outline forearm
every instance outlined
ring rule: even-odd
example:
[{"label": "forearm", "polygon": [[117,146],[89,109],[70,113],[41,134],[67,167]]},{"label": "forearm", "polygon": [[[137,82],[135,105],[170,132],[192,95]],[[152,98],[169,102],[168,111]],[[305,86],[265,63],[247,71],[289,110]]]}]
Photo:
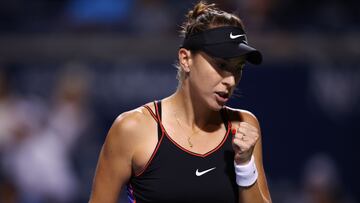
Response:
[{"label": "forearm", "polygon": [[[242,203],[266,203],[271,202],[270,195],[268,189],[264,172],[262,167],[256,167],[254,156],[253,155],[248,163],[243,165],[238,165],[235,161],[234,163],[236,178],[236,182],[239,187],[239,201]],[[257,164],[262,166],[260,162]]]},{"label": "forearm", "polygon": [[261,189],[257,182],[255,182],[252,186],[248,187],[243,187],[239,186],[239,203],[271,203],[271,199],[270,198],[265,196],[261,191]]}]

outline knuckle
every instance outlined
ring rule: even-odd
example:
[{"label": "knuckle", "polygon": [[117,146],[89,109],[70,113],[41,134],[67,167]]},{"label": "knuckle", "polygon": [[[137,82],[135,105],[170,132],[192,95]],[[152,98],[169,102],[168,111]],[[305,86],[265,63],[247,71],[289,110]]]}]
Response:
[{"label": "knuckle", "polygon": [[238,133],[235,135],[236,136],[234,137],[239,139],[243,136],[242,133]]},{"label": "knuckle", "polygon": [[238,146],[240,145],[240,140],[238,139],[234,139],[233,141],[233,145],[234,144]]}]

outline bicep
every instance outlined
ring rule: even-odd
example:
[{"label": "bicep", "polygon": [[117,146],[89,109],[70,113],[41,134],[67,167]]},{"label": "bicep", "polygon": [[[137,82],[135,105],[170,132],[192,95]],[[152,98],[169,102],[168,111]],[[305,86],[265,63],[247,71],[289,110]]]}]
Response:
[{"label": "bicep", "polygon": [[130,144],[125,144],[130,140],[126,140],[119,130],[113,129],[117,126],[113,126],[110,130],[105,141],[100,153],[95,174],[93,182],[92,192],[90,200],[91,203],[104,202],[117,202],[119,194],[122,188],[127,182],[131,175],[132,167],[131,163],[132,155],[131,151],[126,147]]}]

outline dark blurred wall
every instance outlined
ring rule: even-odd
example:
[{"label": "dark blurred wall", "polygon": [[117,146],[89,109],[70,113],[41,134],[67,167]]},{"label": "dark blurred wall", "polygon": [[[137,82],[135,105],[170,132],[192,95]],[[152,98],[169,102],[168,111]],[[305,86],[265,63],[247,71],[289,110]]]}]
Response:
[{"label": "dark blurred wall", "polygon": [[[195,1],[126,0],[59,0],[55,1],[45,0],[27,1],[15,0],[11,1],[0,1],[0,184],[0,201],[30,202],[24,200],[17,178],[9,175],[10,167],[6,158],[8,153],[17,154],[16,147],[24,137],[31,136],[8,127],[21,125],[31,129],[56,129],[69,118],[79,121],[79,115],[85,115],[87,124],[80,122],[72,127],[73,132],[65,132],[61,135],[68,139],[72,147],[65,147],[63,157],[76,181],[73,185],[77,192],[71,199],[57,199],[58,202],[86,202],[89,194],[99,151],[109,128],[115,118],[121,113],[137,107],[147,102],[165,97],[175,91],[177,85],[175,68],[176,52],[181,40],[177,35],[185,12]],[[360,134],[360,63],[359,7],[357,1],[275,1],[259,0],[229,1],[218,1],[223,8],[239,14],[243,19],[249,34],[249,41],[264,52],[264,63],[259,67],[247,66],[237,90],[229,105],[233,107],[246,109],[254,113],[260,121],[262,131],[264,164],[274,202],[306,202],[311,192],[327,184],[335,186],[327,191],[336,191],[337,197],[345,202],[355,202],[360,199],[357,183],[360,179],[359,150],[356,137]],[[20,112],[26,109],[38,113],[29,114],[36,123],[27,123],[24,115],[16,117],[10,107]],[[53,202],[57,195],[39,196],[31,202]],[[62,115],[69,109],[68,105],[72,106],[68,115]],[[64,104],[56,102],[60,97]],[[56,112],[57,119],[51,119]],[[78,76],[66,79],[70,75]],[[63,108],[67,110],[56,111]],[[74,138],[69,138],[70,133]]]}]

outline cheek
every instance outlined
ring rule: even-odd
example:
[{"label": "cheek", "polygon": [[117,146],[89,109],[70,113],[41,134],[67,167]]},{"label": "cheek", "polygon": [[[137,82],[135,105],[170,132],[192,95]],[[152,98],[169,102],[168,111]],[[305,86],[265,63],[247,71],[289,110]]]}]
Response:
[{"label": "cheek", "polygon": [[202,71],[196,74],[196,75],[194,74],[193,82],[192,82],[200,91],[205,92],[211,91],[212,88],[217,85],[219,81],[222,81],[216,76],[217,75],[209,71]]},{"label": "cheek", "polygon": [[213,88],[219,84],[221,82],[222,78],[221,74],[213,67],[212,67],[210,63],[203,58],[199,56],[193,60],[193,69],[190,74],[193,74],[193,82],[191,83],[196,84],[196,86],[202,91],[208,92],[212,92]]},{"label": "cheek", "polygon": [[189,81],[192,87],[197,94],[202,95],[202,97],[206,97],[211,96],[211,95],[218,84],[220,80],[219,79],[216,75],[217,75],[215,72],[215,74],[210,71],[200,71],[198,72],[193,74],[193,76]]},{"label": "cheek", "polygon": [[212,89],[212,88],[216,86],[221,82],[222,78],[222,77],[214,68],[210,67],[208,67],[207,71],[204,71],[203,76],[204,76],[201,80],[205,86],[204,88]]},{"label": "cheek", "polygon": [[197,65],[195,70],[193,72],[195,73],[193,73],[197,80],[203,84],[212,84],[217,82],[221,80],[221,76],[210,64],[206,63],[201,63],[203,64],[195,64]]}]

